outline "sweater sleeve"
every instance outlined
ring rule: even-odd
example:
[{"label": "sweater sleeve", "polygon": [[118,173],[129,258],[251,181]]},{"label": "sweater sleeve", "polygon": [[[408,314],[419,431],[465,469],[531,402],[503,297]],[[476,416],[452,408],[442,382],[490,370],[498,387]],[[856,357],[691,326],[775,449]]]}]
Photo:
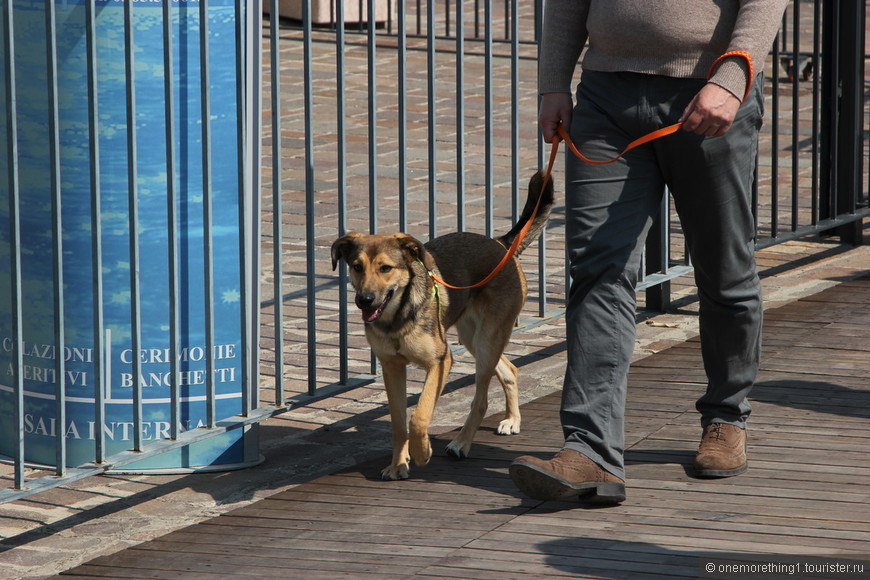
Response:
[{"label": "sweater sleeve", "polygon": [[544,17],[538,69],[538,88],[539,94],[555,92],[571,93],[571,86],[575,68],[587,39],[586,21],[590,0],[545,0],[543,19]]},{"label": "sweater sleeve", "polygon": [[[728,51],[744,51],[750,54],[756,74],[762,70],[768,53],[776,36],[788,0],[740,0],[740,8],[730,42]],[[730,57],[721,61],[709,81],[721,86],[742,100],[747,88],[754,79],[750,79],[748,66],[744,59],[737,57]]]}]

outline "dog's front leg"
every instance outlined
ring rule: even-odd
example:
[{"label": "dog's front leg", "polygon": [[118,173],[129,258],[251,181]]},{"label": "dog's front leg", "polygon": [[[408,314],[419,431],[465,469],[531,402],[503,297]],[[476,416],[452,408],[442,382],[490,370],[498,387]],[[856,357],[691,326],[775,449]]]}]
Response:
[{"label": "dog's front leg", "polygon": [[410,422],[410,454],[417,465],[424,465],[428,463],[432,454],[428,431],[437,401],[443,389],[452,364],[452,354],[445,344],[444,355],[440,357],[428,368],[423,388],[417,405]]},{"label": "dog's front leg", "polygon": [[407,415],[406,361],[397,359],[381,359],[384,380],[391,420],[392,440],[392,463],[381,471],[381,478],[385,480],[392,480],[407,479],[409,475],[408,426]]}]

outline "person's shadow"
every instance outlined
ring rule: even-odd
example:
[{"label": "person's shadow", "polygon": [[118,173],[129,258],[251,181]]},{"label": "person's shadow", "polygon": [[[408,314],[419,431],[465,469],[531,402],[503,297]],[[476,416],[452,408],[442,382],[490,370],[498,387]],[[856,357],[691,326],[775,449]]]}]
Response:
[{"label": "person's shadow", "polygon": [[[576,577],[587,577],[634,580],[640,578],[687,578],[729,580],[740,578],[759,578],[783,580],[792,580],[804,578],[832,578],[845,577],[866,578],[870,570],[870,560],[861,555],[843,554],[826,556],[813,549],[813,554],[747,553],[706,551],[701,549],[667,547],[645,542],[589,537],[580,533],[576,537],[545,540],[535,545],[544,555],[544,562],[550,570]],[[851,570],[850,574],[832,571],[836,570]]]}]

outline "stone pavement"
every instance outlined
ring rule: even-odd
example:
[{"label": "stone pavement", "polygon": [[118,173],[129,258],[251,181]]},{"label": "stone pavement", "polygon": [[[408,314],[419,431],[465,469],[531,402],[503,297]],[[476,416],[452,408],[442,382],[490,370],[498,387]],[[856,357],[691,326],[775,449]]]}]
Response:
[{"label": "stone pavement", "polygon": [[[257,467],[233,472],[169,476],[99,476],[0,507],[0,563],[3,579],[45,578],[100,555],[109,554],[256,501],[321,476],[389,452],[389,428],[387,410],[379,382],[336,397],[294,409],[262,424],[261,449],[266,461]],[[843,246],[830,239],[791,242],[759,252],[768,309],[817,292],[870,271],[870,246]],[[636,358],[641,358],[696,335],[697,327],[690,284],[682,285],[675,312],[658,315],[640,312]],[[564,343],[558,342],[520,362],[522,400],[523,404],[559,389]],[[457,427],[463,421],[471,395],[461,379],[466,370],[455,370],[437,411],[432,433],[442,433]],[[497,413],[499,404],[494,402],[490,409]]]}]

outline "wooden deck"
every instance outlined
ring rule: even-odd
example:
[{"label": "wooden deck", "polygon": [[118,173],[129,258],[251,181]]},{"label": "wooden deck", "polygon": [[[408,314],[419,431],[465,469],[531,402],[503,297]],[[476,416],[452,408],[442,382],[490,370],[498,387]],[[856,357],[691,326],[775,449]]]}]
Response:
[{"label": "wooden deck", "polygon": [[[442,453],[451,433],[435,438],[436,456],[426,468],[412,468],[412,480],[382,483],[377,476],[387,457],[312,481],[224,515],[72,569],[63,577],[168,578],[208,578],[246,575],[273,578],[690,578],[804,578],[808,563],[830,571],[833,563],[863,565],[863,573],[836,571],[832,578],[870,578],[870,376],[870,276],[767,312],[762,370],[753,397],[748,473],[728,480],[697,480],[686,474],[700,433],[693,404],[704,385],[697,339],[640,360],[632,368],[627,416],[628,499],[621,507],[586,509],[573,502],[539,502],[520,497],[507,476],[508,463],[520,453],[552,454],[561,445],[557,393],[524,405],[523,433],[512,437],[495,436],[496,416],[486,421],[470,460],[455,462]],[[745,575],[707,574],[703,567],[715,557],[749,565],[754,554],[759,563],[778,564],[780,574]]]}]

